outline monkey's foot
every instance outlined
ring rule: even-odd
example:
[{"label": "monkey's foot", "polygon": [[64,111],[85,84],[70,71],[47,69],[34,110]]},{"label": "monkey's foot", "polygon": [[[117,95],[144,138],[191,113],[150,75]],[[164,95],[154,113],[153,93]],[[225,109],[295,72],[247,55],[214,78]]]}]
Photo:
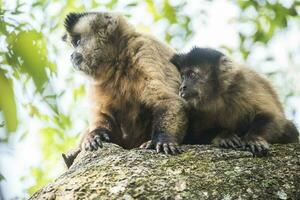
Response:
[{"label": "monkey's foot", "polygon": [[67,168],[71,168],[70,167],[73,163],[78,154],[80,153],[81,149],[77,148],[77,149],[72,150],[69,152],[65,154],[63,152],[62,155],[63,159],[67,167]]},{"label": "monkey's foot", "polygon": [[150,140],[144,143],[139,147],[142,149],[155,149],[157,153],[162,153],[174,155],[181,153],[181,151],[177,143],[171,142],[158,142],[156,143],[152,141],[154,140]]},{"label": "monkey's foot", "polygon": [[169,154],[173,155],[181,153],[181,151],[175,137],[171,135],[161,132],[157,132],[159,133],[154,133],[152,136],[152,140],[146,142],[140,146],[140,148],[149,149],[155,149],[157,153],[162,153]]},{"label": "monkey's foot", "polygon": [[234,148],[232,149],[242,148],[244,145],[243,140],[242,142],[241,138],[234,134],[233,135],[225,136],[215,136],[217,137],[213,139],[212,143],[216,145],[217,146],[224,148]]},{"label": "monkey's foot", "polygon": [[268,142],[264,139],[260,137],[253,137],[249,138],[246,138],[244,139],[245,143],[245,149],[253,153],[254,156],[266,156],[268,154],[269,150],[269,146]]},{"label": "monkey's foot", "polygon": [[82,144],[82,149],[89,151],[97,150],[99,146],[99,148],[102,148],[103,146],[102,141],[106,142],[110,142],[109,131],[105,129],[95,129],[84,136]]}]

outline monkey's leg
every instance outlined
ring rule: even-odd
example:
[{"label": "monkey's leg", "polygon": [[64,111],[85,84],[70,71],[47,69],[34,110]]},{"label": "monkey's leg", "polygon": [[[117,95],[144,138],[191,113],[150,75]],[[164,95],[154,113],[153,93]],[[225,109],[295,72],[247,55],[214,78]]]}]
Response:
[{"label": "monkey's leg", "polygon": [[112,124],[112,120],[108,115],[101,113],[96,116],[95,116],[90,125],[88,130],[84,135],[81,142],[81,149],[92,151],[102,147],[103,146],[102,142],[109,142],[111,141],[113,122]]},{"label": "monkey's leg", "polygon": [[264,156],[268,154],[269,150],[269,142],[276,141],[276,138],[279,138],[282,132],[281,128],[279,124],[274,118],[271,114],[266,114],[262,113],[258,115],[254,117],[254,119],[250,125],[249,129],[245,135],[244,134],[243,140],[245,144],[245,149],[248,150],[253,153],[254,156]]},{"label": "monkey's leg", "polygon": [[223,131],[215,137],[212,141],[213,144],[220,147],[225,148],[230,148],[235,149],[242,148],[244,144],[240,137],[235,134],[231,133],[228,131]]}]

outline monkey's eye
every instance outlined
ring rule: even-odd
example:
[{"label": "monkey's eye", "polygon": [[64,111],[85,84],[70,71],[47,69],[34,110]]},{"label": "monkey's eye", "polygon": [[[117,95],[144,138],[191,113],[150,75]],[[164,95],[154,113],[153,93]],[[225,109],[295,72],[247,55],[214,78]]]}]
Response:
[{"label": "monkey's eye", "polygon": [[197,74],[195,72],[191,72],[190,71],[189,76],[191,79],[196,79],[197,78]]},{"label": "monkey's eye", "polygon": [[73,36],[71,42],[74,47],[77,47],[80,43],[80,36]]}]

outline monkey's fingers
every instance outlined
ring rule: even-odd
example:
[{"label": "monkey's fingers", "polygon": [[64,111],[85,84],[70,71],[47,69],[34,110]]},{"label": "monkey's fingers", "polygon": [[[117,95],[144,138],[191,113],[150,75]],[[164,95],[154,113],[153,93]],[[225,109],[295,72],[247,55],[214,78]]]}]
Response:
[{"label": "monkey's fingers", "polygon": [[151,140],[146,142],[139,146],[141,147],[138,148],[145,149],[150,149],[152,145],[152,141]]},{"label": "monkey's fingers", "polygon": [[266,156],[268,154],[269,150],[269,146],[267,142],[266,142],[254,141],[256,142],[251,142],[247,143],[246,148],[246,150],[249,150],[253,155],[254,156]]},{"label": "monkey's fingers", "polygon": [[163,149],[161,150],[160,148],[160,152],[162,152],[168,155],[170,154],[171,155],[175,155],[180,153],[180,151],[178,145],[174,143],[162,143],[161,148]]},{"label": "monkey's fingers", "polygon": [[229,139],[227,141],[226,139],[227,148],[231,148],[236,149],[236,147],[233,141]]},{"label": "monkey's fingers", "polygon": [[88,151],[92,151],[93,149],[93,147],[92,147],[90,142],[86,141],[88,142],[85,142],[83,143],[84,147],[85,150]]},{"label": "monkey's fingers", "polygon": [[88,135],[84,140],[82,147],[83,145],[83,148],[87,151],[91,151],[96,150],[99,148],[97,147],[102,148],[103,146],[101,139],[99,135]]},{"label": "monkey's fingers", "polygon": [[163,152],[162,151],[162,144],[163,143],[159,142],[157,143],[155,148],[157,153]]},{"label": "monkey's fingers", "polygon": [[163,150],[165,154],[169,154],[170,152],[170,151],[169,147],[167,143],[163,143]]},{"label": "monkey's fingers", "polygon": [[179,153],[177,148],[177,144],[176,147],[174,143],[170,143],[169,145],[169,149],[170,149],[172,155],[178,154]]},{"label": "monkey's fingers", "polygon": [[172,155],[175,155],[181,153],[181,150],[177,144],[171,143],[169,144],[169,148],[170,150]]},{"label": "monkey's fingers", "polygon": [[233,147],[233,143],[229,140],[225,139],[221,139],[219,143],[219,146],[223,148],[229,148]]},{"label": "monkey's fingers", "polygon": [[232,140],[236,147],[240,147],[240,148],[244,146],[243,142],[240,137],[236,136],[238,135],[233,135],[235,136],[232,138]]},{"label": "monkey's fingers", "polygon": [[100,136],[96,135],[94,138],[98,146],[101,148],[103,147],[103,144],[100,138]]},{"label": "monkey's fingers", "polygon": [[108,133],[104,132],[102,133],[101,133],[100,137],[101,135],[101,140],[106,142],[110,142],[110,138]]}]

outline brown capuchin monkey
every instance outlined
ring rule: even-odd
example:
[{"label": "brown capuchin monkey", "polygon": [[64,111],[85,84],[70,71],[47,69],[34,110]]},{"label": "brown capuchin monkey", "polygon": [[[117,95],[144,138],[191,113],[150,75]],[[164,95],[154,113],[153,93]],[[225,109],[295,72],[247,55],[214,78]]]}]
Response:
[{"label": "brown capuchin monkey", "polygon": [[189,126],[185,139],[185,143],[200,144],[207,144],[212,143],[218,146],[226,148],[240,148],[249,150],[255,155],[266,155],[268,151],[270,143],[294,143],[299,142],[299,133],[294,124],[285,117],[284,111],[276,93],[269,82],[264,78],[249,68],[236,64],[222,53],[213,49],[196,47],[186,54],[177,54],[170,60],[180,70],[183,80],[180,88],[179,95],[187,102],[189,110]]},{"label": "brown capuchin monkey", "polygon": [[68,167],[72,164],[74,159],[81,150],[93,151],[102,147],[102,142],[108,141],[119,145],[126,149],[130,149],[138,147],[145,142],[151,140],[150,148],[166,154],[178,154],[178,145],[182,143],[186,130],[187,119],[184,107],[184,100],[178,96],[181,79],[180,73],[170,60],[174,54],[174,50],[151,36],[136,31],[134,27],[128,23],[124,17],[116,13],[102,12],[87,12],[83,13],[69,13],[65,20],[66,35],[63,39],[74,47],[71,59],[74,68],[86,75],[89,80],[90,90],[90,116],[89,125],[84,133],[80,145],[75,151],[68,154],[62,154]]}]

